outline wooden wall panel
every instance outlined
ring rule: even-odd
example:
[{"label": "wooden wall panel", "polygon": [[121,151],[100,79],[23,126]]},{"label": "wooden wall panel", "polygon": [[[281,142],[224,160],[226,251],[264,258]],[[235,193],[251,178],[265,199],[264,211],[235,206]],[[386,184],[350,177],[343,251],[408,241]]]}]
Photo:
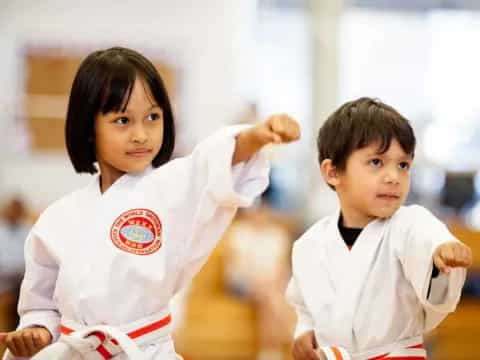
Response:
[{"label": "wooden wall panel", "polygon": [[53,118],[33,117],[29,119],[29,129],[34,136],[32,136],[32,148],[38,150],[55,150],[66,149],[64,137],[64,119],[60,118]]},{"label": "wooden wall panel", "polygon": [[27,94],[56,95],[67,95],[70,91],[74,76],[81,62],[81,58],[77,57],[54,57],[33,54],[26,57],[26,68],[25,89]]},{"label": "wooden wall panel", "polygon": [[[32,140],[32,147],[34,151],[56,150],[65,152],[64,135],[64,123],[66,115],[69,95],[73,79],[84,56],[69,55],[65,50],[57,51],[48,48],[43,53],[41,49],[36,48],[32,52],[27,51],[25,55],[25,81],[24,85],[25,93],[24,112]],[[169,65],[153,60],[154,64],[164,80],[172,102],[175,100],[176,89],[175,72]]]}]

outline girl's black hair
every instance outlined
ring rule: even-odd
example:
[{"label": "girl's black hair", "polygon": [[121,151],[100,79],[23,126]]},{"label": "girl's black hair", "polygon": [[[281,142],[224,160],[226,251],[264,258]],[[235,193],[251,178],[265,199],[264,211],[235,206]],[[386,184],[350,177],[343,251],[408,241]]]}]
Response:
[{"label": "girl's black hair", "polygon": [[76,172],[81,173],[85,172],[93,174],[98,171],[94,165],[96,161],[94,123],[96,115],[100,113],[105,114],[112,111],[116,112],[125,110],[128,104],[135,81],[137,77],[141,79],[162,111],[163,115],[163,142],[159,152],[152,161],[152,167],[158,167],[169,160],[173,152],[175,141],[175,130],[172,109],[166,89],[161,77],[151,62],[136,51],[120,47],[114,47],[109,49],[96,51],[87,56],[81,64],[73,82],[68,107],[65,129],[66,144],[69,156]]}]

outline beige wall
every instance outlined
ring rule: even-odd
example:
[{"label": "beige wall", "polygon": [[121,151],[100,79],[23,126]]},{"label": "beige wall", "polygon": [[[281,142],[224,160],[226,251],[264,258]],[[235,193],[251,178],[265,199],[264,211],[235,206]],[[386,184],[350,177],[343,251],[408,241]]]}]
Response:
[{"label": "beige wall", "polygon": [[244,38],[235,34],[250,25],[251,19],[244,16],[247,25],[240,24],[239,13],[247,14],[256,8],[251,6],[252,1],[218,0],[179,0],[175,1],[157,0],[124,1],[120,3],[112,0],[72,2],[49,0],[39,2],[21,1],[6,1],[0,16],[0,44],[2,51],[0,62],[0,108],[2,112],[0,119],[0,195],[14,191],[24,193],[33,206],[40,208],[85,182],[90,177],[80,177],[74,174],[65,154],[47,153],[34,155],[17,151],[22,142],[15,134],[18,123],[21,88],[23,81],[21,54],[26,45],[85,48],[90,50],[115,45],[129,46],[174,66],[178,72],[179,108],[176,115],[182,124],[177,144],[183,152],[190,150],[192,145],[223,124],[231,122],[235,110],[239,107],[243,100],[239,95],[238,75],[234,74],[240,67],[236,54],[246,54]]}]

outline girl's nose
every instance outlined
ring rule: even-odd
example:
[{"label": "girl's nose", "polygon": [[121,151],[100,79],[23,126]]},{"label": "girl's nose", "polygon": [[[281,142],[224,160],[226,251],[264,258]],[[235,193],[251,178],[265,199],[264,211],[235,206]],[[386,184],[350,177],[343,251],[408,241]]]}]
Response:
[{"label": "girl's nose", "polygon": [[147,133],[143,125],[138,125],[134,127],[132,137],[132,141],[136,143],[142,144],[145,143],[148,138]]}]

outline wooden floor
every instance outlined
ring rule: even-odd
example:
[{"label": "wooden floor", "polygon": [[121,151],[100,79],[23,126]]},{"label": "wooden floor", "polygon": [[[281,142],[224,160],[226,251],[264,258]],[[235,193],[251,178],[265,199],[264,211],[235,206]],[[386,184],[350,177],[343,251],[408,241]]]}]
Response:
[{"label": "wooden floor", "polygon": [[472,300],[464,299],[459,305],[454,313],[449,315],[435,331],[429,337],[432,343],[431,359],[436,360],[480,360],[480,300]]},{"label": "wooden floor", "polygon": [[223,284],[223,257],[225,250],[225,243],[221,242],[199,274],[195,278],[190,290],[186,304],[184,326],[176,333],[176,349],[188,360],[218,360],[222,359],[243,360],[255,359],[257,349],[256,318],[253,307],[230,296],[226,293]]}]

